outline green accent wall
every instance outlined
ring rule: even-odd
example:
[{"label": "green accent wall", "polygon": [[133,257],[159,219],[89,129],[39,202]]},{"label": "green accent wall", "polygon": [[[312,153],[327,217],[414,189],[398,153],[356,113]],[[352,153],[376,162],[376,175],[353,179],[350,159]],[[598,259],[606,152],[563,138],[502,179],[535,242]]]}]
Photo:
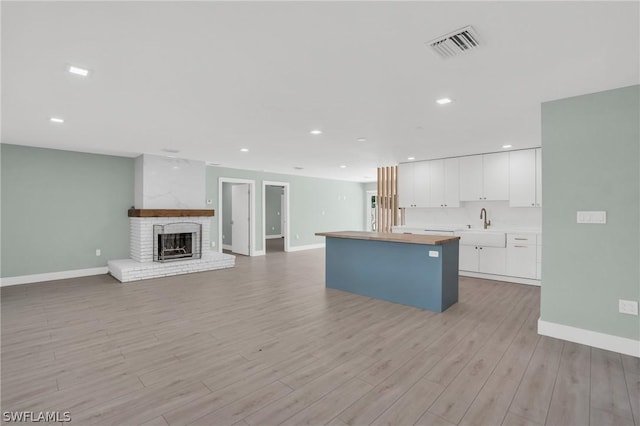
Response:
[{"label": "green accent wall", "polygon": [[265,203],[266,201],[265,210],[266,235],[281,235],[281,196],[283,192],[283,188],[281,187],[267,185],[265,189]]},{"label": "green accent wall", "polygon": [[[127,209],[134,204],[134,159],[119,157],[1,144],[0,148],[1,162],[1,248],[1,277],[7,277],[64,271],[106,266],[109,259],[129,258],[129,246]],[[101,256],[95,256],[96,249],[101,249]]]},{"label": "green accent wall", "polygon": [[[640,317],[618,313],[618,298],[640,301],[640,86],[631,86],[614,90],[543,103],[542,109],[543,245],[541,308],[541,320],[632,339],[640,339]],[[607,211],[607,225],[576,224],[576,211]]]},{"label": "green accent wall", "polygon": [[[214,204],[213,208],[218,212],[218,190],[220,177],[255,180],[255,198],[256,228],[255,249],[260,252],[265,248],[262,239],[262,193],[263,181],[289,182],[290,212],[290,246],[295,247],[320,243],[324,243],[324,238],[315,236],[315,232],[345,230],[363,230],[365,195],[363,183],[333,180],[219,167],[207,166],[207,199],[213,200]],[[211,229],[211,240],[218,242],[218,220],[214,218]]]}]

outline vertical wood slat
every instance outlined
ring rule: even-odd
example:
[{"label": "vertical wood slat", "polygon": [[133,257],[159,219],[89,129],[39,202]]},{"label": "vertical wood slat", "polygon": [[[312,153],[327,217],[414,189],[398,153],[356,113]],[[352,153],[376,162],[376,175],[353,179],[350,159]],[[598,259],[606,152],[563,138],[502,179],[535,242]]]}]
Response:
[{"label": "vertical wood slat", "polygon": [[391,232],[393,227],[399,223],[398,196],[397,192],[398,184],[397,165],[390,167],[381,167],[377,169],[378,177],[377,185],[378,189],[378,223],[377,232]]}]

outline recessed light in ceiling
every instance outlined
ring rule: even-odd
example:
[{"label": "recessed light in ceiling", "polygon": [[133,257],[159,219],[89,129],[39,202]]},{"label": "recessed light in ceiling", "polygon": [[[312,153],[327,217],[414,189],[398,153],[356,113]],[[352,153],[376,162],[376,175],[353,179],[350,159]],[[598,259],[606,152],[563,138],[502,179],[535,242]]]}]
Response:
[{"label": "recessed light in ceiling", "polygon": [[293,168],[296,170],[302,170],[305,168],[298,166],[294,166]]},{"label": "recessed light in ceiling", "polygon": [[501,146],[503,147],[501,148],[506,149],[510,148],[513,146],[510,144],[506,144]]},{"label": "recessed light in ceiling", "polygon": [[247,148],[241,148],[240,151],[243,152],[247,152],[250,150]]},{"label": "recessed light in ceiling", "polygon": [[56,117],[51,117],[49,122],[61,124],[64,123],[64,119]]},{"label": "recessed light in ceiling", "polygon": [[357,142],[366,142],[367,140],[366,138],[362,137],[358,138],[357,137]]},{"label": "recessed light in ceiling", "polygon": [[89,75],[90,71],[87,69],[71,65],[68,66],[68,71],[69,73],[81,76],[86,77]]},{"label": "recessed light in ceiling", "polygon": [[205,163],[209,166],[220,166],[220,163],[207,162]]},{"label": "recessed light in ceiling", "polygon": [[411,157],[406,158],[411,161],[415,160],[415,157],[409,156]]},{"label": "recessed light in ceiling", "polygon": [[340,165],[339,167],[343,169],[347,168],[347,166],[345,165]]},{"label": "recessed light in ceiling", "polygon": [[310,134],[315,135],[319,135],[323,133],[322,131],[318,129],[315,129],[310,131]]},{"label": "recessed light in ceiling", "polygon": [[451,103],[453,101],[449,98],[441,98],[436,101],[439,105],[443,105]]},{"label": "recessed light in ceiling", "polygon": [[176,154],[174,153],[179,153],[180,151],[176,149],[169,148],[165,148],[161,150],[164,152],[171,153]]}]

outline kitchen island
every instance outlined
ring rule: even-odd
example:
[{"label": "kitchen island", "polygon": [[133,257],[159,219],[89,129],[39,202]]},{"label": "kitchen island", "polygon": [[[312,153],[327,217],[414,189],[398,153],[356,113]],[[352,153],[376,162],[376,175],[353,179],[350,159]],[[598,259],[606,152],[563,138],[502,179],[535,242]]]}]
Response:
[{"label": "kitchen island", "polygon": [[402,234],[350,231],[341,232],[322,232],[315,235],[326,237],[326,287],[345,291],[437,312],[442,312],[458,301],[458,268],[459,236]]}]

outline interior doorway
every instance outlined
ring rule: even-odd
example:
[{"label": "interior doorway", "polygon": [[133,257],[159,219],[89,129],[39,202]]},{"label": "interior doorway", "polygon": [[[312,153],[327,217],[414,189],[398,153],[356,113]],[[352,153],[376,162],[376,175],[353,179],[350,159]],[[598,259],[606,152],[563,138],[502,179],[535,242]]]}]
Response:
[{"label": "interior doorway", "polygon": [[230,178],[219,178],[219,184],[218,217],[218,243],[219,251],[225,250],[237,254],[251,256],[255,256],[255,205],[254,201],[255,181],[251,180]]},{"label": "interior doorway", "polygon": [[263,227],[263,242],[266,254],[289,251],[289,182],[263,181]]},{"label": "interior doorway", "polygon": [[366,191],[365,198],[365,231],[374,232],[377,230],[377,191]]}]

